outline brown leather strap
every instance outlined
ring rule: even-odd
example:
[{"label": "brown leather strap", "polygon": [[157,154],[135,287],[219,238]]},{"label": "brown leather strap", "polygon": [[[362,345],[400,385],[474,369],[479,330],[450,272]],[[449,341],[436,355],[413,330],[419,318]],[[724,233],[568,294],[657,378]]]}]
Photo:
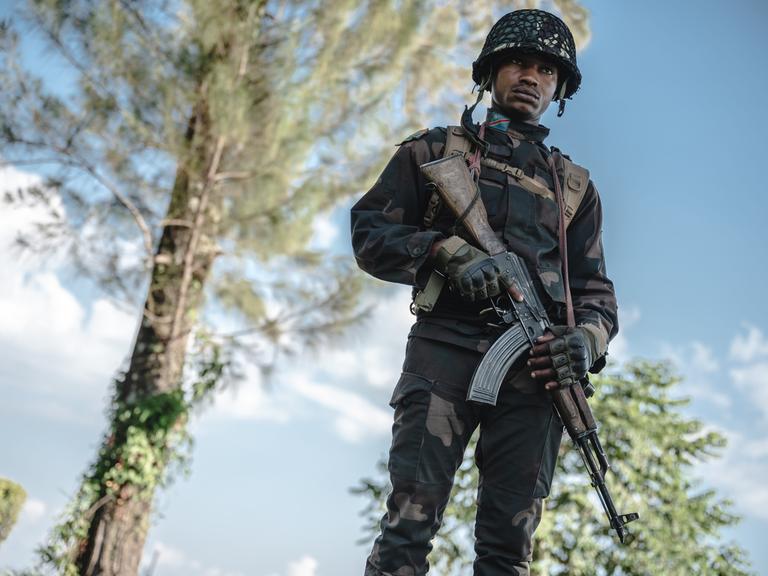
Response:
[{"label": "brown leather strap", "polygon": [[557,162],[557,166],[562,166],[564,187],[563,191],[566,228],[570,225],[570,223],[575,216],[585,196],[589,183],[589,171],[566,158],[558,151]]},{"label": "brown leather strap", "polygon": [[443,154],[443,158],[455,153],[458,153],[466,157],[470,156],[472,149],[472,144],[469,138],[465,137],[464,130],[461,126],[448,126],[447,128],[445,149]]},{"label": "brown leather strap", "polygon": [[505,173],[513,177],[521,187],[532,193],[550,200],[555,201],[555,195],[548,187],[534,179],[525,175],[522,169],[488,158],[481,158],[481,164]]},{"label": "brown leather strap", "polygon": [[[469,158],[469,169],[475,182],[478,182],[480,175],[480,164],[483,150],[478,145]],[[486,123],[484,121],[480,127],[478,135],[480,140],[484,139],[486,127]]]},{"label": "brown leather strap", "polygon": [[558,152],[554,152],[548,157],[548,162],[553,178],[559,210],[559,240],[562,263],[562,272],[566,301],[567,323],[570,328],[575,327],[575,319],[569,281],[568,264],[567,241],[564,200],[562,191],[554,160],[554,155]]}]

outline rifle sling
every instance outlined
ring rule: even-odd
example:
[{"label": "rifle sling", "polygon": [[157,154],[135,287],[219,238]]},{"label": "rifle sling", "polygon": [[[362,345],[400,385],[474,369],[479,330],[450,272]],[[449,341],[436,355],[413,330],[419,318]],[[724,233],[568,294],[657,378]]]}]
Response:
[{"label": "rifle sling", "polygon": [[[557,154],[557,162],[562,167],[565,190],[563,195],[564,205],[564,219],[567,228],[575,215],[583,199],[589,183],[589,171],[566,158],[554,147],[552,152]],[[519,185],[528,191],[541,197],[556,201],[555,193],[544,184],[524,174],[521,169],[484,156],[479,162],[483,165],[504,173],[515,179]],[[443,158],[454,154],[460,154],[469,160],[472,153],[472,141],[465,136],[464,129],[460,126],[448,126],[446,130],[446,143],[444,149]],[[433,190],[424,218],[425,228],[431,228],[441,204],[441,200],[437,191]]]},{"label": "rifle sling", "polygon": [[554,160],[555,155],[560,155],[558,150],[553,152],[548,159],[549,166],[551,170],[559,209],[559,245],[562,263],[562,274],[566,300],[567,322],[569,327],[575,327],[575,318],[570,288],[568,266],[567,236],[565,218],[565,204],[561,187]]},{"label": "rifle sling", "polygon": [[[573,315],[567,269],[567,253],[564,249],[565,234],[583,199],[589,183],[589,171],[564,157],[557,149],[553,147],[549,162],[555,187],[555,193],[540,182],[524,174],[521,169],[487,157],[482,157],[479,163],[492,169],[500,171],[512,177],[523,188],[532,193],[558,203],[559,212],[561,251],[563,255],[563,274],[569,318]],[[460,154],[469,160],[472,155],[472,143],[461,126],[448,126],[443,157],[447,157],[453,154]],[[433,279],[434,271],[428,282],[430,289],[421,291],[417,294],[418,303],[415,299],[411,309],[431,311],[435,304],[445,279],[442,277]],[[443,202],[437,190],[431,185],[432,191],[423,220],[424,229],[431,229]],[[552,156],[556,156],[557,162],[562,168],[566,194],[563,193]],[[463,220],[465,216],[457,219],[453,233]],[[480,197],[478,188],[470,208]]]}]

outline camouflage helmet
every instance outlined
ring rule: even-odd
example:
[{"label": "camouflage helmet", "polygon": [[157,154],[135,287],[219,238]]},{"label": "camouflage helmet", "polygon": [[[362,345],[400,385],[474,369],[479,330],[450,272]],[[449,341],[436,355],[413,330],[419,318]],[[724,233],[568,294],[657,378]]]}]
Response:
[{"label": "camouflage helmet", "polygon": [[581,82],[581,74],[576,63],[576,49],[572,33],[562,20],[549,12],[535,9],[525,9],[510,12],[497,21],[490,31],[480,54],[473,64],[472,79],[481,87],[489,78],[492,62],[500,53],[513,50],[521,52],[536,53],[551,57],[557,64],[567,84],[564,94],[556,94],[555,98],[570,98],[578,89]]}]

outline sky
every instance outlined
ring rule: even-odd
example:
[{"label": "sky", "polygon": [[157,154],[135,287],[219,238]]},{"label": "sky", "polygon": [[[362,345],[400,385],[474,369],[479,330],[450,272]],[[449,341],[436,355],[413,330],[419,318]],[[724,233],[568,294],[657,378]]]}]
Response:
[{"label": "sky", "polygon": [[[693,398],[687,412],[728,436],[729,445],[720,458],[696,469],[703,484],[732,499],[743,522],[725,534],[748,549],[757,574],[768,574],[768,552],[762,542],[768,530],[768,352],[768,309],[765,305],[768,191],[764,173],[768,121],[762,100],[768,89],[768,69],[760,59],[768,52],[768,38],[762,29],[768,18],[768,3],[747,0],[647,1],[584,0],[591,13],[592,42],[579,56],[584,83],[561,119],[551,109],[542,121],[553,130],[548,140],[590,170],[603,201],[606,260],[620,303],[621,332],[610,348],[617,363],[636,357],[671,360],[685,378],[679,392]],[[196,416],[191,427],[196,441],[191,473],[161,493],[145,553],[147,564],[157,552],[156,576],[350,576],[361,573],[370,544],[360,545],[362,500],[348,492],[361,477],[375,475],[374,464],[388,449],[392,414],[387,402],[400,370],[410,317],[408,289],[392,286],[377,293],[378,303],[367,323],[333,348],[285,363],[267,388],[254,371],[242,383],[221,393],[213,406]],[[93,458],[104,428],[111,378],[130,350],[138,318],[73,281],[67,262],[21,257],[9,248],[16,231],[39,219],[39,213],[0,211],[0,475],[21,483],[30,495],[17,526],[0,550],[0,569],[30,566],[34,552],[77,487],[79,478]],[[314,244],[349,252],[348,204],[316,221]],[[8,168],[0,172],[0,186],[7,190],[36,181],[33,174]],[[45,59],[30,53],[29,61],[48,78],[56,72]],[[437,126],[458,122],[457,116],[436,119]],[[11,2],[1,2],[0,15],[8,14]],[[393,151],[392,143],[382,143],[383,154]]]}]

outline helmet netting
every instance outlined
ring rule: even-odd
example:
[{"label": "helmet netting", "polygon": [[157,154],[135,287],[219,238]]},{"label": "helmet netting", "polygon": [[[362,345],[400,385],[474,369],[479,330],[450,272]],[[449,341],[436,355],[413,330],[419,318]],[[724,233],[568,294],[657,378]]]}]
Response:
[{"label": "helmet netting", "polygon": [[493,26],[487,37],[481,53],[473,65],[473,79],[476,84],[482,84],[490,72],[491,60],[503,51],[517,51],[547,55],[554,59],[568,80],[565,98],[569,98],[577,91],[581,81],[581,74],[576,63],[576,49],[573,37],[566,24],[553,14],[540,10],[519,10],[506,14]]}]

